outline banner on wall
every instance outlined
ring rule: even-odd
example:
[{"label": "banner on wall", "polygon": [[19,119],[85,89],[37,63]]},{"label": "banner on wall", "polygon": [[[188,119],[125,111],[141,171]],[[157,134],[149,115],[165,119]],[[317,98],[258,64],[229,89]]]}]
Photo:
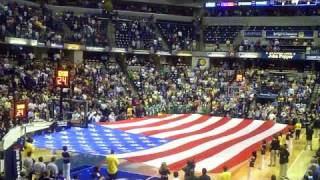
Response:
[{"label": "banner on wall", "polygon": [[290,52],[266,52],[261,54],[261,58],[266,59],[274,59],[291,60],[303,60],[305,59],[304,54],[300,53]]},{"label": "banner on wall", "polygon": [[266,31],[266,38],[281,38],[285,39],[288,38],[288,39],[293,38],[303,38],[301,39],[308,38],[306,39],[310,38],[313,38],[313,31]]},{"label": "banner on wall", "polygon": [[320,61],[320,54],[318,55],[313,55],[315,54],[311,55],[306,55],[306,60],[316,61]]},{"label": "banner on wall", "polygon": [[262,37],[262,33],[263,35],[262,31],[254,31],[246,30],[248,31],[244,31],[244,36],[247,37]]},{"label": "banner on wall", "polygon": [[208,69],[210,66],[210,61],[208,57],[192,57],[192,67],[200,67],[200,69]]}]

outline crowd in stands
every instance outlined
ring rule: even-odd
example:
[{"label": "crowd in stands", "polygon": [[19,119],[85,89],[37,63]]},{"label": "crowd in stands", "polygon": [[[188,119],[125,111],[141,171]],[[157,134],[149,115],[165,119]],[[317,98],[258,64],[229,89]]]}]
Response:
[{"label": "crowd in stands", "polygon": [[45,7],[40,8],[22,5],[19,5],[14,3],[10,3],[5,6],[1,6],[0,11],[0,21],[1,31],[0,33],[2,37],[7,36],[23,38],[30,39],[36,39],[42,42],[47,43],[62,43],[63,37],[63,32],[61,24],[62,22],[55,19],[50,11]]},{"label": "crowd in stands", "polygon": [[[63,104],[63,108],[65,113],[64,118],[71,120],[77,120],[82,121],[84,118],[85,105],[84,101],[86,101],[90,110],[90,121],[108,120],[113,121],[117,118],[125,119],[126,106],[132,96],[132,92],[129,86],[128,81],[121,71],[116,63],[87,62],[89,63],[74,66],[68,64],[68,68],[72,69],[71,73],[73,78],[70,90],[64,89],[62,95],[66,100]],[[42,119],[48,120],[51,119],[58,119],[60,110],[59,101],[60,94],[58,90],[54,88],[53,79],[54,70],[57,66],[57,64],[47,60],[38,61],[34,59],[33,63],[29,63],[29,54],[23,63],[15,60],[15,58],[2,57],[0,66],[1,114],[1,137],[5,134],[8,129],[22,122],[12,120],[12,104],[14,100],[27,100],[29,109],[28,116],[28,120],[23,121]]]},{"label": "crowd in stands", "polygon": [[191,50],[194,42],[195,39],[196,41],[196,36],[197,29],[195,28],[199,28],[196,21],[193,23],[187,23],[189,22],[182,23],[180,22],[158,21],[157,24],[163,37],[165,38],[169,47],[169,50]]},{"label": "crowd in stands", "polygon": [[[14,3],[4,4],[0,10],[0,36],[2,40],[6,37],[14,37],[30,39],[34,39],[47,45],[53,44],[74,43],[90,46],[96,46],[103,47],[112,46],[111,40],[111,36],[115,37],[115,42],[114,46],[129,49],[146,49],[155,52],[159,50],[168,50],[171,52],[175,52],[179,50],[193,50],[199,48],[201,25],[201,18],[196,18],[191,22],[180,22],[159,20],[155,21],[153,17],[142,19],[123,19],[119,17],[117,13],[85,14],[76,14],[70,11],[55,14],[44,5],[39,7],[33,7]],[[248,51],[252,52],[269,51],[306,52],[307,54],[318,53],[319,49],[316,42],[310,39],[292,38],[279,38],[275,37],[259,38],[243,38],[241,43],[238,38],[243,27],[241,26],[208,26],[203,31],[204,35],[203,40],[207,45],[213,44],[213,51],[245,52]],[[246,29],[249,31],[285,31],[283,32],[303,31],[307,35],[313,37],[314,31],[320,28],[316,26],[253,26]],[[116,34],[112,35],[108,32],[109,26],[114,26]]]},{"label": "crowd in stands", "polygon": [[115,23],[116,33],[115,32],[116,43],[117,47],[123,48],[144,49],[151,49],[158,50],[162,49],[162,38],[156,36],[156,32],[155,28],[156,28],[151,22],[144,19],[140,20],[122,20],[118,19]]},{"label": "crowd in stands", "polygon": [[76,42],[87,45],[96,46],[100,46],[104,47],[109,45],[108,36],[107,37],[108,29],[108,20],[106,17],[95,15],[88,14],[86,15],[76,15],[75,16],[73,12],[65,12],[63,16],[63,22],[70,28],[71,32],[69,36],[65,38],[72,42]]},{"label": "crowd in stands", "polygon": [[[72,79],[71,90],[63,90],[63,95],[66,100],[63,104],[66,119],[84,121],[85,101],[88,105],[88,118],[90,122],[113,121],[135,116],[140,117],[146,115],[152,115],[163,112],[176,113],[184,113],[189,112],[211,114],[216,116],[245,117],[265,120],[270,119],[286,123],[293,123],[299,120],[305,121],[316,119],[320,109],[318,105],[309,108],[308,103],[311,98],[312,91],[317,79],[316,75],[308,72],[303,75],[279,74],[257,68],[246,68],[237,63],[223,63],[219,65],[214,65],[208,69],[204,69],[199,66],[193,67],[182,63],[180,58],[176,64],[157,66],[155,61],[151,58],[146,57],[128,56],[125,62],[128,67],[128,77],[121,69],[117,62],[88,61],[84,64],[76,65],[66,65],[71,71]],[[20,122],[10,121],[10,109],[15,96],[17,100],[28,99],[29,107],[28,120],[59,118],[59,91],[53,87],[53,71],[58,65],[50,61],[36,61],[29,63],[31,59],[36,60],[31,52],[25,55],[25,62],[16,61],[2,56],[0,69],[1,95],[1,111],[2,117],[1,130],[3,135],[5,130]],[[242,75],[242,80],[236,79],[236,75]],[[136,88],[138,94],[134,93]],[[134,87],[130,84],[131,80]]]},{"label": "crowd in stands", "polygon": [[[246,69],[235,63],[231,65],[227,63],[208,69],[202,69],[198,67],[192,67],[184,65],[166,65],[159,69],[151,59],[139,59],[135,56],[128,59],[129,70],[132,74],[132,77],[141,94],[145,107],[156,106],[161,109],[166,104],[174,102],[178,105],[185,105],[189,112],[208,113],[218,116],[245,117],[265,120],[270,119],[282,122],[289,123],[289,121],[295,121],[306,118],[310,112],[307,107],[309,101],[311,97],[312,91],[316,78],[315,74],[310,73],[299,77],[294,77],[289,74],[282,74],[278,75],[271,72],[260,69]],[[238,81],[235,79],[236,75],[243,73],[243,81]],[[312,109],[312,113],[314,116],[319,109]],[[269,99],[266,104],[265,99]]]}]

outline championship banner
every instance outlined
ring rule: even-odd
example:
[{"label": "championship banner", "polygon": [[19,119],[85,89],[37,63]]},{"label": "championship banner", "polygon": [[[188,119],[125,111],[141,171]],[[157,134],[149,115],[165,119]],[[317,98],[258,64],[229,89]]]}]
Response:
[{"label": "championship banner", "polygon": [[285,39],[296,38],[305,39],[309,39],[313,38],[313,31],[266,31],[266,38],[280,38]]},{"label": "championship banner", "polygon": [[210,62],[209,58],[205,57],[192,57],[192,67],[199,67],[201,69],[208,69],[210,66]]}]

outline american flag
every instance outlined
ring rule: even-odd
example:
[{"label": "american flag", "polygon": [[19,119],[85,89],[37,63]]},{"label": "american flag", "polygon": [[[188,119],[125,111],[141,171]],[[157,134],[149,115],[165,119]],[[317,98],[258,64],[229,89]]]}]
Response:
[{"label": "american flag", "polygon": [[231,168],[241,163],[250,157],[252,151],[257,150],[264,139],[269,139],[275,134],[287,129],[288,125],[274,123],[273,121],[265,121],[222,117],[218,117],[196,114],[175,114],[155,117],[138,118],[110,123],[101,123],[98,125],[90,125],[88,129],[80,128],[72,128],[65,131],[55,133],[48,135],[35,137],[35,144],[39,147],[54,149],[60,149],[64,145],[70,146],[71,151],[101,155],[107,155],[111,148],[115,150],[119,158],[123,158],[132,162],[143,163],[155,167],[160,167],[162,162],[166,162],[171,170],[178,170],[185,166],[188,160],[194,160],[196,163],[196,171],[200,171],[205,167],[211,172],[220,172],[224,166]]}]

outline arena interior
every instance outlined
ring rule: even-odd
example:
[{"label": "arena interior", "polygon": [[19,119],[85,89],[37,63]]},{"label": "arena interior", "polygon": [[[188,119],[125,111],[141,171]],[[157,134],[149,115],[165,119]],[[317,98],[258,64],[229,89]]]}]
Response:
[{"label": "arena interior", "polygon": [[316,0],[0,0],[0,180],[207,180],[320,180],[320,1]]}]

